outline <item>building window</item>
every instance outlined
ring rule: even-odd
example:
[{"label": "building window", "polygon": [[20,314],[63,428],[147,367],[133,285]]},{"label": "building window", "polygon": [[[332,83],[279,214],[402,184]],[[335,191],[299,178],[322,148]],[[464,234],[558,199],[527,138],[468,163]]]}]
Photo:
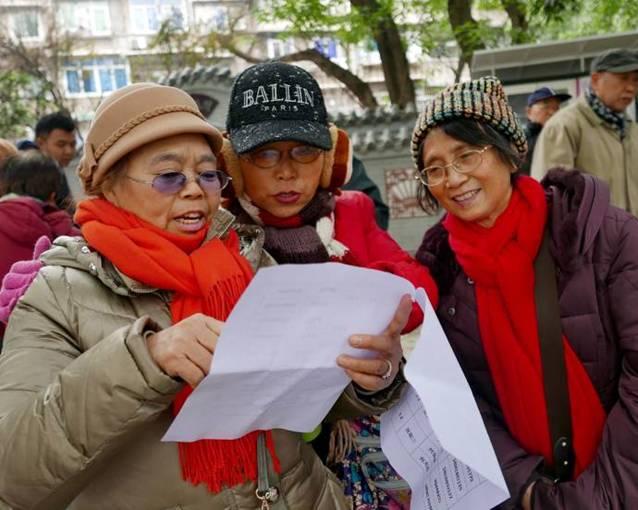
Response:
[{"label": "building window", "polygon": [[314,45],[315,49],[329,59],[333,59],[337,57],[337,44],[335,40],[330,38],[315,39]]},{"label": "building window", "polygon": [[105,35],[109,35],[111,31],[110,14],[108,2],[104,1],[78,1],[74,2],[62,2],[59,6],[59,21],[62,27],[70,33],[74,33],[78,32],[83,34],[96,36]]},{"label": "building window", "polygon": [[267,48],[268,58],[272,59],[276,59],[288,54],[293,53],[295,50],[294,42],[290,39],[286,40],[276,39],[267,39]]},{"label": "building window", "polygon": [[229,27],[229,16],[227,8],[222,6],[207,4],[202,4],[198,3],[193,5],[193,15],[195,24],[209,30],[226,31]]},{"label": "building window", "polygon": [[129,0],[130,13],[132,22],[132,29],[134,33],[148,34],[157,32],[162,22],[169,20],[178,28],[185,28],[185,10],[182,0]]},{"label": "building window", "polygon": [[129,83],[126,61],[116,57],[112,58],[106,57],[79,61],[71,61],[65,62],[64,71],[66,90],[69,95],[104,95],[123,87]]},{"label": "building window", "polygon": [[36,39],[40,38],[40,33],[39,14],[37,9],[33,8],[34,9],[21,9],[11,12],[9,16],[11,30],[14,36],[20,39]]}]

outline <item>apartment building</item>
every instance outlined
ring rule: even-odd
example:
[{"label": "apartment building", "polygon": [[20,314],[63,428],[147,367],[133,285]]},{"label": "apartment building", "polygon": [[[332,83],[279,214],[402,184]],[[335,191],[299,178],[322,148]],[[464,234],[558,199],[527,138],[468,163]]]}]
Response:
[{"label": "apartment building", "polygon": [[[0,29],[23,41],[26,46],[46,45],[53,31],[57,37],[69,36],[69,52],[58,61],[58,80],[79,121],[89,121],[97,104],[105,95],[132,82],[143,80],[160,81],[168,72],[159,57],[162,52],[150,46],[163,21],[170,19],[174,26],[201,32],[227,31],[232,23],[234,31],[242,34],[244,43],[255,58],[275,58],[313,45],[335,62],[350,69],[369,83],[382,104],[388,103],[378,54],[370,44],[345,46],[329,35],[309,41],[282,38],[281,34],[286,28],[285,22],[259,24],[254,15],[258,0],[0,0]],[[414,80],[443,85],[453,80],[452,63],[428,60],[416,46],[407,49]],[[314,73],[324,90],[328,107],[334,111],[347,111],[356,108],[356,102],[340,82],[326,76],[310,63],[299,62]],[[211,57],[202,55],[202,64],[223,63],[235,74],[249,64],[224,50],[219,50]],[[422,101],[425,91],[417,88],[418,99]]]}]

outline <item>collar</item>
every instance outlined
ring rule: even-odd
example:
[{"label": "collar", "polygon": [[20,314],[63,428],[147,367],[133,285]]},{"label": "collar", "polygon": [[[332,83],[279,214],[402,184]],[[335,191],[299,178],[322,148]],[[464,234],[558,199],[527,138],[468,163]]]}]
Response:
[{"label": "collar", "polygon": [[626,130],[626,119],[624,113],[615,112],[608,107],[595,93],[590,86],[585,93],[585,97],[588,104],[594,113],[613,129],[620,134],[621,139],[624,138]]}]

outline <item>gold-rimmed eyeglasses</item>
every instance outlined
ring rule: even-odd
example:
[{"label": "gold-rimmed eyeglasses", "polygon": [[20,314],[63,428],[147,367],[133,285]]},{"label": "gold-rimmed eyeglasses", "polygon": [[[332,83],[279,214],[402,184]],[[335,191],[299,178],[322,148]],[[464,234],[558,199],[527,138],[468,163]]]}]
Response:
[{"label": "gold-rimmed eyeglasses", "polygon": [[274,147],[264,148],[259,148],[250,152],[241,155],[240,157],[247,159],[260,168],[269,169],[275,167],[282,159],[286,153],[291,160],[302,165],[306,165],[316,161],[324,150],[310,145],[297,145],[286,151]]},{"label": "gold-rimmed eyeglasses", "polygon": [[465,151],[458,156],[450,163],[446,165],[434,165],[426,167],[418,172],[418,174],[414,177],[424,185],[429,187],[436,186],[442,183],[447,177],[448,168],[451,168],[458,173],[462,174],[466,174],[471,172],[479,167],[483,160],[483,154],[493,146],[489,145],[481,149]]}]

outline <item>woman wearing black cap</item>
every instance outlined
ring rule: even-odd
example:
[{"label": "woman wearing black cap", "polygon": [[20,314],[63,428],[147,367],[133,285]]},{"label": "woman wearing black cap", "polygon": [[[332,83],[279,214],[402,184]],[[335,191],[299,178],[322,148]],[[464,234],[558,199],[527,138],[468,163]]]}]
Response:
[{"label": "woman wearing black cap", "polygon": [[[372,200],[360,192],[338,190],[351,176],[351,145],[346,133],[329,124],[321,90],[313,77],[306,70],[284,63],[271,62],[251,67],[238,76],[232,89],[227,125],[227,139],[222,150],[227,171],[232,177],[234,197],[228,206],[242,224],[253,224],[265,232],[264,247],[276,263],[316,263],[332,261],[391,272],[406,278],[416,286],[427,290],[432,301],[436,303],[436,288],[426,270],[400,248],[392,238],[376,224]],[[364,423],[341,423],[333,429],[333,443],[353,444],[349,439],[363,426],[373,434],[378,434],[378,422],[373,418]],[[361,468],[356,464],[357,449],[344,448],[337,457],[344,462],[346,457],[355,462],[336,465],[335,470],[342,475]],[[343,357],[340,364],[359,386],[367,382],[353,372],[359,361]],[[373,497],[373,508],[393,508],[388,495],[379,490]],[[405,330],[410,331],[420,324],[423,317],[416,303]],[[400,360],[387,358],[389,362],[383,377],[394,377]],[[371,507],[355,494],[348,491],[354,508],[363,510]],[[337,452],[332,448],[331,461]],[[352,489],[352,484],[346,481],[346,486]]]}]

